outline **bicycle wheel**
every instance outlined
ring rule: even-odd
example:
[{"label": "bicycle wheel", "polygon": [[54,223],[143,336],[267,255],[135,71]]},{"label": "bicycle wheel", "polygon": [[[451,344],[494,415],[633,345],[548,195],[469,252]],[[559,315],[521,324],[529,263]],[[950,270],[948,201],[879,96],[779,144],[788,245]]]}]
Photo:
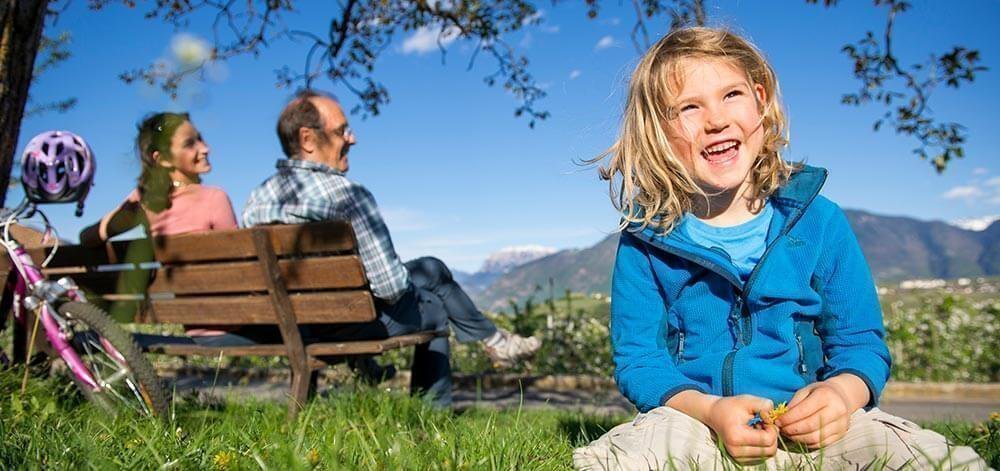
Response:
[{"label": "bicycle wheel", "polygon": [[151,364],[131,337],[99,307],[81,302],[67,302],[60,307],[58,311],[70,325],[72,333],[71,345],[101,388],[96,391],[73,377],[86,398],[112,414],[125,410],[130,410],[145,416],[167,417],[168,409],[167,396]]}]

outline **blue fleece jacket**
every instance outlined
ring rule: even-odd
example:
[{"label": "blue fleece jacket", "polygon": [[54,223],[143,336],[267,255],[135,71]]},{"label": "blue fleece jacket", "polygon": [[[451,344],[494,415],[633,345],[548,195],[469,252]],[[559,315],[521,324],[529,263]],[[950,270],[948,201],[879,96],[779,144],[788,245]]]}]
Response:
[{"label": "blue fleece jacket", "polygon": [[662,405],[676,393],[689,389],[722,396],[750,394],[780,402],[789,400],[802,386],[843,373],[854,373],[866,383],[871,393],[870,407],[875,405],[889,375],[891,359],[884,338],[882,316],[874,282],[858,243],[841,208],[818,194],[826,178],[826,170],[806,166],[769,199],[774,209],[765,252],[744,284],[727,255],[695,244],[678,230],[662,236],[652,226],[640,231],[625,231],[621,236],[612,280],[611,331],[616,380],[621,392],[643,412]]}]

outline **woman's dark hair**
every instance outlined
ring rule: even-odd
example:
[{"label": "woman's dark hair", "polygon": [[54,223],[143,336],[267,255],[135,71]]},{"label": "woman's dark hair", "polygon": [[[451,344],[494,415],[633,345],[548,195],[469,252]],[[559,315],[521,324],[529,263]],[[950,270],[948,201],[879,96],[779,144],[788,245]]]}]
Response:
[{"label": "woman's dark hair", "polygon": [[170,194],[173,189],[172,181],[170,175],[170,169],[157,164],[153,156],[154,152],[160,152],[160,158],[171,158],[170,148],[173,135],[182,124],[190,121],[189,115],[185,113],[161,112],[148,115],[137,125],[136,151],[142,165],[142,171],[138,180],[138,188],[140,195],[140,200],[144,207],[154,212],[162,211],[170,206]]}]

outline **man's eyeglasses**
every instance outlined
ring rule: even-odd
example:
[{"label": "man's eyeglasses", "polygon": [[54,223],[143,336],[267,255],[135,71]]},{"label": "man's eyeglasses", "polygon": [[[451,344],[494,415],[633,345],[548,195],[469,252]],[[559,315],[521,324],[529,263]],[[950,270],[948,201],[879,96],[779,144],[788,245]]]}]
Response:
[{"label": "man's eyeglasses", "polygon": [[344,125],[329,132],[325,132],[322,128],[312,128],[315,130],[329,135],[333,135],[348,140],[356,136],[353,130],[349,125]]},{"label": "man's eyeglasses", "polygon": [[354,137],[354,131],[349,125],[345,125],[340,128],[333,130],[332,133],[336,135],[345,139],[349,139]]}]

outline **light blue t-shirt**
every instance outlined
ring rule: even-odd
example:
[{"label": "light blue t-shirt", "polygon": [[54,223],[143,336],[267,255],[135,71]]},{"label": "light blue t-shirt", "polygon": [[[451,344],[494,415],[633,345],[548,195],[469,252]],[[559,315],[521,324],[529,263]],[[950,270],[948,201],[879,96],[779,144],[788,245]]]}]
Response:
[{"label": "light blue t-shirt", "polygon": [[708,224],[689,213],[685,214],[678,228],[685,235],[695,243],[710,249],[716,248],[720,249],[728,255],[739,273],[741,280],[745,283],[765,251],[767,234],[773,213],[773,209],[768,201],[760,213],[750,220],[735,226],[723,227],[712,226]]}]

